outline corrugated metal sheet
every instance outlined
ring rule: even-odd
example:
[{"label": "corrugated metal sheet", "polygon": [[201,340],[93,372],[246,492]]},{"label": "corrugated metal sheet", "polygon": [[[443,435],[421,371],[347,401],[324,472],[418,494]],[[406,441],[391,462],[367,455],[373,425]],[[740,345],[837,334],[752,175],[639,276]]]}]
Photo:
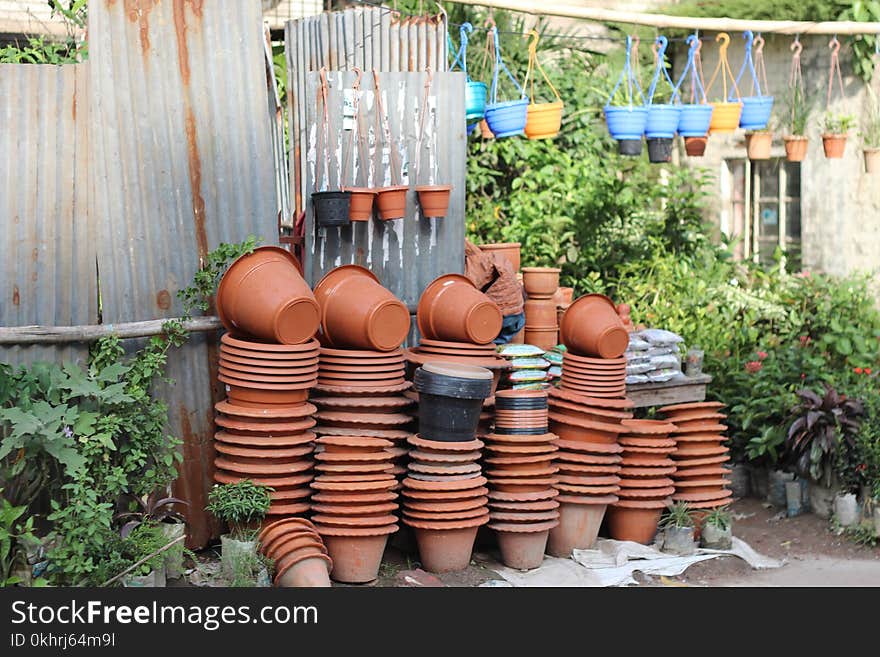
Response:
[{"label": "corrugated metal sheet", "polygon": [[[260,2],[227,3],[165,0],[133,3],[99,2],[90,4],[89,21],[94,159],[94,206],[100,237],[98,254],[105,322],[144,320],[181,314],[175,292],[189,283],[201,258],[220,242],[239,242],[251,233],[263,237],[267,243],[277,243],[277,207],[273,163],[272,133],[274,114],[269,117]],[[191,545],[203,545],[214,530],[202,510],[213,473],[212,418],[216,363],[216,335],[195,337],[169,360],[169,374],[177,383],[160,392],[170,401],[169,431],[184,438],[184,468],[176,492],[190,500]]]},{"label": "corrugated metal sheet", "polygon": [[434,71],[446,71],[448,62],[445,15],[400,19],[397,13],[383,7],[353,7],[342,11],[322,14],[288,22],[286,28],[286,49],[288,68],[289,129],[291,144],[290,185],[293,195],[294,215],[284,223],[290,227],[304,209],[303,201],[307,198],[306,183],[302,176],[303,158],[305,103],[303,91],[306,87],[305,75],[325,67],[330,71],[351,70],[356,66],[366,71],[375,69],[386,72],[421,71],[430,65]]},{"label": "corrugated metal sheet", "polygon": [[[342,264],[359,264],[367,267],[414,312],[421,292],[439,274],[464,271],[464,208],[466,153],[466,134],[464,110],[464,73],[434,73],[429,93],[424,136],[418,149],[421,160],[419,180],[415,180],[419,127],[427,73],[379,73],[382,100],[397,153],[391,160],[401,168],[400,182],[410,185],[405,219],[386,222],[375,220],[344,227],[315,227],[311,202],[306,204],[305,260],[304,267],[307,278],[314,284],[329,270]],[[357,156],[349,160],[345,184],[372,187],[400,184],[392,177],[389,156],[383,153],[384,137],[377,135],[377,106],[372,75],[364,75],[361,82],[360,114],[365,146],[360,151],[373,162],[371,168]],[[346,92],[351,93],[357,75],[353,72],[328,73],[328,104],[331,121],[327,142],[330,155],[328,189],[338,189],[351,133],[343,125],[343,108]],[[318,145],[322,121],[319,109],[320,74],[307,74],[305,112],[306,153],[303,170],[308,192],[316,191],[315,176],[326,159]],[[449,184],[453,185],[447,216],[438,220],[420,216],[414,185],[419,184]]]},{"label": "corrugated metal sheet", "polygon": [[[0,241],[0,324],[5,326],[44,325],[83,325],[97,322],[97,288],[93,224],[88,211],[88,69],[85,64],[64,66],[0,64]],[[57,361],[82,359],[87,353],[84,346],[55,347],[0,347],[0,361],[25,364],[40,360]]]}]

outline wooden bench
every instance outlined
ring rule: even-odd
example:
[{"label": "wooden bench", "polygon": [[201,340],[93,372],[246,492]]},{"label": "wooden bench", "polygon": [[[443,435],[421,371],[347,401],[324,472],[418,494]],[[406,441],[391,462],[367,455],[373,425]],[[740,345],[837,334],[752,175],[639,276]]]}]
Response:
[{"label": "wooden bench", "polygon": [[641,408],[692,402],[704,401],[706,397],[707,386],[712,380],[712,376],[705,374],[694,377],[689,377],[662,382],[637,384],[627,386],[626,393],[627,397],[633,401],[636,408]]}]

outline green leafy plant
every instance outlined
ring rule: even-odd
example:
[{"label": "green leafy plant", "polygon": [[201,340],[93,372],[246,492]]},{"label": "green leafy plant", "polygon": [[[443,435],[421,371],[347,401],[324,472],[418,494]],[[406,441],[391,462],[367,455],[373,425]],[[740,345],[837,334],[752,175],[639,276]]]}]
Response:
[{"label": "green leafy plant", "polygon": [[720,507],[712,510],[704,517],[704,524],[712,526],[722,531],[727,531],[731,526],[731,514],[728,507]]},{"label": "green leafy plant", "polygon": [[877,535],[873,526],[866,523],[862,523],[845,529],[844,533],[847,538],[855,543],[864,547],[876,547],[880,541],[880,537]]},{"label": "green leafy plant", "polygon": [[831,112],[827,112],[824,117],[823,122],[823,133],[830,135],[846,135],[856,124],[855,117],[851,115]]},{"label": "green leafy plant", "polygon": [[33,534],[33,517],[23,518],[28,508],[24,506],[14,506],[6,499],[1,496],[4,489],[0,489],[0,587],[10,586],[21,583],[21,579],[13,574],[17,566],[26,566],[26,550],[28,545],[34,545],[39,542]]},{"label": "green leafy plant", "polygon": [[237,552],[232,561],[232,575],[229,584],[232,587],[253,587],[257,585],[261,576],[264,572],[268,575],[271,581],[272,574],[274,570],[274,561],[258,552],[243,552]]},{"label": "green leafy plant", "polygon": [[245,541],[250,539],[254,532],[254,525],[263,519],[268,511],[271,501],[270,492],[274,489],[256,484],[249,480],[243,480],[233,484],[219,484],[214,486],[208,496],[209,503],[205,508],[220,520],[226,522],[229,526],[231,535],[233,539]]},{"label": "green leafy plant", "polygon": [[66,33],[62,39],[31,36],[24,45],[15,41],[0,47],[0,63],[33,64],[44,64],[59,65],[84,61],[88,55],[88,45],[84,35],[87,24],[87,0],[70,0],[66,3],[62,0],[47,0],[52,10],[53,18],[60,18]]},{"label": "green leafy plant", "polygon": [[808,122],[812,109],[812,102],[803,87],[799,85],[788,90],[784,96],[784,106],[782,123],[785,127],[787,135],[792,136],[805,136]]},{"label": "green leafy plant", "polygon": [[694,523],[689,505],[685,502],[676,502],[668,507],[660,523],[660,529],[677,528],[689,528],[694,526]]},{"label": "green leafy plant", "polygon": [[206,256],[190,285],[178,291],[177,295],[183,303],[185,318],[189,318],[194,310],[207,311],[210,307],[220,279],[230,264],[239,257],[253,252],[262,240],[250,234],[245,241],[237,244],[222,243]]}]

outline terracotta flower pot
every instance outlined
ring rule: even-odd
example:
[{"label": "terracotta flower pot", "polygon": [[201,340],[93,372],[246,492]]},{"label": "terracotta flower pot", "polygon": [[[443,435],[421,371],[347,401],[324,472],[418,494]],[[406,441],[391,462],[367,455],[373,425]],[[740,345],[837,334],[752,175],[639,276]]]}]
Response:
[{"label": "terracotta flower pot", "polygon": [[440,218],[445,217],[447,213],[452,185],[422,185],[415,188],[417,192],[422,213],[425,217],[432,218]]},{"label": "terracotta flower pot", "polygon": [[560,326],[560,336],[563,344],[576,355],[589,356],[597,356],[604,359],[618,359],[624,352],[629,343],[629,335],[620,318],[612,301],[607,296],[596,294],[589,294],[579,298],[567,309]]},{"label": "terracotta flower pot", "polygon": [[530,298],[541,299],[549,299],[554,295],[559,286],[559,276],[562,269],[549,267],[522,267],[523,279],[523,284],[526,291]]},{"label": "terracotta flower pot", "polygon": [[332,579],[338,582],[356,584],[371,582],[377,578],[379,569],[389,534],[396,530],[396,524],[392,528],[340,529],[317,525],[317,529],[327,548],[330,557],[333,561]]},{"label": "terracotta flower pot", "polygon": [[492,251],[505,258],[510,262],[513,267],[514,271],[519,271],[521,260],[521,243],[490,243],[478,245],[480,251]]},{"label": "terracotta flower pot", "polygon": [[378,209],[380,218],[384,221],[400,219],[405,217],[406,207],[406,195],[409,188],[405,185],[376,188],[376,205]]},{"label": "terracotta flower pot", "polygon": [[230,331],[264,340],[286,344],[299,344],[311,339],[317,330],[320,321],[319,308],[314,296],[300,273],[295,260],[288,250],[277,247],[268,246],[255,249],[253,253],[242,256],[232,263],[222,278],[218,288],[216,302],[218,314],[225,327]]},{"label": "terracotta flower pot", "polygon": [[863,151],[866,173],[872,174],[880,172],[880,148],[864,148]]},{"label": "terracotta flower pot", "polygon": [[702,157],[704,154],[708,139],[705,137],[685,137],[684,140],[686,154],[691,157]]},{"label": "terracotta flower pot", "polygon": [[606,512],[607,504],[582,504],[562,503],[559,508],[560,517],[558,526],[550,530],[549,538],[547,546],[547,553],[553,556],[567,558],[571,556],[573,549],[590,549],[594,544]]},{"label": "terracotta flower pot", "polygon": [[280,565],[274,581],[275,587],[331,587],[328,571],[333,567],[332,561],[328,556],[317,553],[312,553],[298,558],[294,561]]},{"label": "terracotta flower pot", "polygon": [[[470,521],[452,521],[448,524],[472,525],[446,529],[430,529],[431,521],[426,521],[415,526],[415,535],[422,567],[429,572],[436,573],[454,572],[466,569],[470,562],[474,542],[480,525],[486,521],[476,524],[480,519]],[[484,520],[489,520],[487,515]]]},{"label": "terracotta flower pot", "polygon": [[349,192],[351,197],[349,216],[351,222],[364,222],[369,221],[373,213],[373,206],[376,196],[375,190],[367,188],[347,188],[343,191]]},{"label": "terracotta flower pot", "polygon": [[436,279],[426,288],[419,301],[417,319],[420,334],[428,339],[486,344],[495,339],[501,331],[502,315],[497,305],[490,299],[476,288],[470,280],[460,274],[447,274]]},{"label": "terracotta flower pot", "polygon": [[772,133],[765,131],[746,133],[746,143],[748,158],[753,161],[760,160],[767,160],[770,158],[772,142]]},{"label": "terracotta flower pot", "polygon": [[355,265],[344,265],[327,273],[315,288],[315,297],[321,309],[321,324],[324,337],[330,346],[374,350],[385,352],[398,348],[405,339],[410,327],[410,318],[408,308],[388,290],[381,285],[375,275],[366,268]]},{"label": "terracotta flower pot", "polygon": [[528,525],[521,527],[513,523],[499,523],[489,527],[494,529],[501,554],[502,561],[507,567],[523,570],[535,569],[542,564],[550,530],[545,528],[535,531],[529,531],[536,527],[543,527],[547,524],[554,524],[559,521],[552,521],[547,523]]},{"label": "terracotta flower pot", "polygon": [[806,136],[792,135],[784,136],[784,144],[786,152],[786,160],[792,162],[802,162],[806,157],[809,141]]},{"label": "terracotta flower pot", "polygon": [[494,139],[494,134],[490,128],[486,120],[484,119],[479,122],[482,139]]},{"label": "terracotta flower pot", "polygon": [[582,419],[574,419],[570,416],[561,416],[555,413],[549,413],[550,431],[564,440],[586,443],[613,444],[617,443],[619,434],[626,430],[621,425]]},{"label": "terracotta flower pot", "polygon": [[624,540],[647,544],[651,542],[656,534],[664,504],[661,503],[657,508],[631,508],[615,505],[608,509],[608,530],[611,537],[616,540]]},{"label": "terracotta flower pot", "polygon": [[555,302],[551,299],[543,299],[531,298],[525,301],[524,307],[526,322],[526,331],[533,331],[536,329],[548,329],[557,330],[557,314]]},{"label": "terracotta flower pot", "polygon": [[847,139],[847,134],[823,134],[822,137],[824,153],[827,159],[839,159],[843,157],[845,150]]}]

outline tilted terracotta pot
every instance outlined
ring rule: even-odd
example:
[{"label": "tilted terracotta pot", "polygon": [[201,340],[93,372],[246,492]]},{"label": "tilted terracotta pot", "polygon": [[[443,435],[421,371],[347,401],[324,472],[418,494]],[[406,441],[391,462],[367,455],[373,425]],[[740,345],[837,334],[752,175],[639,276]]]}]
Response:
[{"label": "tilted terracotta pot", "polygon": [[649,545],[656,534],[663,507],[662,503],[658,508],[629,508],[616,505],[608,509],[608,528],[610,536],[616,540],[627,540]]},{"label": "tilted terracotta pot", "polygon": [[279,247],[266,246],[257,248],[251,254],[243,255],[232,263],[220,281],[216,298],[217,312],[223,324],[228,330],[247,336],[284,344],[299,344],[311,339],[317,330],[320,319],[318,306],[312,293],[299,271],[295,258],[290,252]]},{"label": "tilted terracotta pot", "polygon": [[350,192],[351,196],[349,215],[350,221],[357,222],[367,222],[372,216],[373,210],[373,206],[376,196],[375,190],[367,188],[347,188],[342,191]]},{"label": "tilted terracotta pot", "polygon": [[809,140],[804,136],[798,136],[790,135],[784,137],[784,144],[786,152],[786,157],[789,162],[801,162],[806,158]]},{"label": "tilted terracotta pot", "polygon": [[824,153],[827,159],[839,159],[843,157],[847,141],[847,134],[823,134],[822,137]]},{"label": "tilted terracotta pot", "polygon": [[408,308],[388,290],[380,284],[377,277],[366,268],[355,265],[344,265],[327,273],[315,288],[315,297],[321,309],[321,323],[323,336],[331,346],[387,352],[398,348],[405,339],[410,327],[410,318]]},{"label": "tilted terracotta pot", "polygon": [[521,256],[521,243],[490,243],[488,244],[482,244],[477,246],[483,251],[490,251],[502,256],[508,260],[512,265],[515,272],[520,270]]},{"label": "tilted terracotta pot", "polygon": [[621,357],[629,343],[629,335],[620,318],[612,301],[604,295],[589,294],[575,300],[565,313],[560,328],[561,341],[576,355],[599,357],[603,359],[615,359]]},{"label": "tilted terracotta pot", "polygon": [[746,140],[747,154],[749,159],[754,161],[759,160],[767,160],[770,158],[772,142],[772,133],[765,131],[747,133],[745,138]]},{"label": "tilted terracotta pot", "polygon": [[375,189],[377,195],[376,200],[380,218],[384,221],[399,219],[405,217],[406,205],[406,194],[409,188],[404,185],[393,186],[380,188]]},{"label": "tilted terracotta pot", "polygon": [[523,285],[530,298],[543,299],[551,299],[556,292],[559,286],[559,276],[562,269],[550,267],[522,267],[523,279]]},{"label": "tilted terracotta pot", "polygon": [[528,332],[543,328],[551,329],[556,332],[557,326],[557,311],[555,303],[552,299],[546,299],[530,298],[525,302],[524,307],[526,322],[526,331]]},{"label": "tilted terracotta pot", "polygon": [[452,185],[422,185],[415,188],[418,195],[420,207],[424,216],[430,218],[440,218],[445,217],[447,213]]},{"label": "tilted terracotta pot", "polygon": [[686,154],[691,157],[703,157],[707,143],[707,137],[685,137],[684,139]]},{"label": "tilted terracotta pot", "polygon": [[561,503],[559,509],[559,525],[550,531],[547,547],[547,553],[553,556],[565,558],[570,557],[573,549],[588,549],[592,547],[598,535],[607,508],[607,504],[583,504]]},{"label": "tilted terracotta pot", "polygon": [[314,551],[306,551],[298,554],[292,553],[284,557],[276,563],[276,572],[274,583],[275,587],[331,587],[328,575],[329,570],[333,568],[333,563],[330,557],[322,553]]},{"label": "tilted terracotta pot", "polygon": [[447,274],[436,279],[425,289],[419,301],[417,319],[420,334],[428,339],[487,344],[496,338],[500,332],[503,318],[498,306],[488,297],[477,289],[469,279],[459,274]]}]

